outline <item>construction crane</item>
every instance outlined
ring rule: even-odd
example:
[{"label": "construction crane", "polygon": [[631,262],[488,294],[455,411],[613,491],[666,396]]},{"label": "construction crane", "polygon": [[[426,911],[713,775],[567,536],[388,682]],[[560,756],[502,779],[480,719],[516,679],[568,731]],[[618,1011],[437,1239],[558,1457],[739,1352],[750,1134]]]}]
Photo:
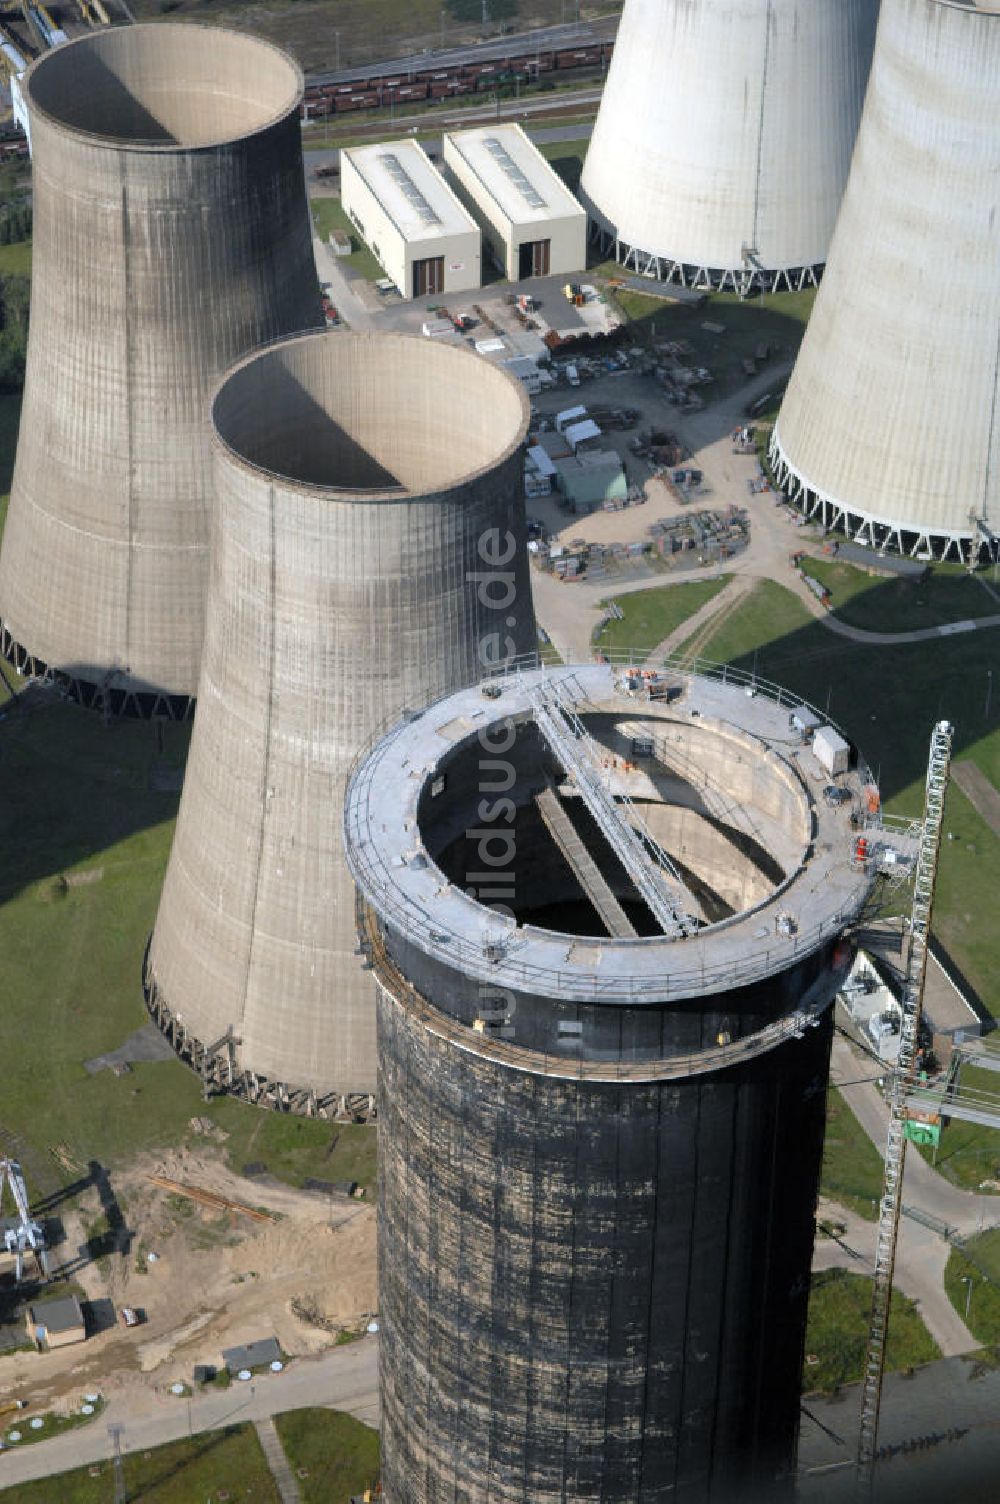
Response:
[{"label": "construction crane", "polygon": [[10,1188],[16,1214],[9,1225],[0,1225],[0,1233],[6,1253],[15,1255],[15,1279],[19,1284],[23,1276],[24,1254],[30,1247],[40,1271],[47,1278],[49,1271],[43,1228],[30,1216],[28,1196],[20,1165],[16,1160],[0,1157],[0,1214],[2,1212],[5,1190]]},{"label": "construction crane", "polygon": [[921,1020],[929,938],[945,804],[952,755],[953,727],[949,722],[937,722],[931,737],[922,825],[920,829],[910,921],[909,953],[905,968],[898,1058],[890,1081],[889,1118],[875,1258],[870,1322],[862,1387],[860,1428],[857,1461],[858,1482],[863,1495],[871,1499],[874,1490],[878,1429],[893,1278],[902,1201],[908,1097],[915,1083],[918,1033]]}]

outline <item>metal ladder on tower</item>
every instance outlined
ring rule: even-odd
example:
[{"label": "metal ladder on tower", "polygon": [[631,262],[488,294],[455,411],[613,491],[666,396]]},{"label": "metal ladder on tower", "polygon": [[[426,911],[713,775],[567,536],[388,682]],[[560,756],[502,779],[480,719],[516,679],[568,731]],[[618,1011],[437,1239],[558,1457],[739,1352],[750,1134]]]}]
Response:
[{"label": "metal ladder on tower", "polygon": [[923,819],[920,834],[911,911],[910,946],[903,991],[899,1055],[890,1086],[890,1112],[875,1258],[870,1325],[862,1387],[861,1419],[857,1459],[858,1477],[864,1493],[871,1496],[874,1484],[879,1419],[892,1286],[898,1236],[906,1144],[905,1130],[907,1097],[913,1083],[927,961],[927,950],[952,751],[953,727],[944,720],[936,724],[931,737]]},{"label": "metal ladder on tower", "polygon": [[541,677],[531,692],[530,699],[534,721],[563,768],[573,780],[581,798],[664,933],[675,939],[698,929],[697,906],[666,852],[658,845],[625,791],[614,797],[599,773],[605,754],[588,732],[572,706],[565,700],[561,681]]}]

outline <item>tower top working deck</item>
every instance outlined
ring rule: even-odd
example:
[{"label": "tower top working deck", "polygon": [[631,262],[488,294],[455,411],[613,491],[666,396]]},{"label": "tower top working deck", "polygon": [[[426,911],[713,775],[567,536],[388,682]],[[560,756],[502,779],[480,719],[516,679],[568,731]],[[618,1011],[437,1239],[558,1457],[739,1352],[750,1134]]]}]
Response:
[{"label": "tower top working deck", "polygon": [[[858,822],[876,818],[877,799],[864,764],[838,777],[846,798],[834,806],[821,796],[831,777],[789,720],[801,703],[718,678],[669,675],[670,700],[648,699],[648,682],[635,671],[596,665],[515,674],[452,695],[396,729],[376,748],[349,785],[345,817],[349,856],[358,885],[385,922],[430,958],[485,983],[548,999],[633,1007],[703,997],[758,982],[821,949],[860,912],[871,880],[853,861]],[[593,734],[592,744],[610,793],[651,812],[650,825],[673,803],[700,818],[706,832],[724,830],[730,841],[709,859],[721,881],[723,864],[740,865],[742,852],[770,853],[770,872],[747,886],[748,905],[729,902],[723,918],[706,916],[686,934],[645,933],[631,938],[580,936],[531,922],[529,914],[494,912],[473,896],[454,863],[437,864],[455,822],[436,811],[453,799],[464,817],[473,806],[464,796],[482,758],[502,763],[504,743],[534,720],[539,684],[551,685]],[[516,803],[537,773],[534,766],[513,766],[511,796]],[[692,849],[687,849],[686,866],[705,873]],[[624,750],[649,745],[650,762]],[[697,833],[687,833],[686,848],[697,844]]]}]

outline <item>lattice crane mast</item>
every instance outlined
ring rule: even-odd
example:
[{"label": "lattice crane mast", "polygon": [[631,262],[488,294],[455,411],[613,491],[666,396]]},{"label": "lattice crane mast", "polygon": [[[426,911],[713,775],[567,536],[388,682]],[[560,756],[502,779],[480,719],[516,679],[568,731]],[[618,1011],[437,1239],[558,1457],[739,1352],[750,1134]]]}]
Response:
[{"label": "lattice crane mast", "polygon": [[913,1086],[927,962],[927,952],[946,797],[952,754],[953,726],[943,720],[935,725],[930,742],[923,820],[920,829],[910,924],[910,946],[904,981],[899,1052],[890,1087],[889,1118],[875,1260],[870,1324],[863,1384],[857,1467],[862,1492],[870,1497],[874,1487],[878,1429],[891,1296],[899,1226],[906,1145],[907,1098]]},{"label": "lattice crane mast", "polygon": [[19,1163],[12,1159],[0,1156],[0,1211],[2,1207],[6,1191],[9,1187],[15,1208],[16,1216],[13,1225],[1,1230],[0,1235],[5,1250],[16,1258],[15,1279],[19,1283],[23,1277],[24,1252],[30,1248],[43,1275],[48,1275],[48,1263],[45,1244],[45,1237],[41,1226],[31,1217],[26,1187]]}]

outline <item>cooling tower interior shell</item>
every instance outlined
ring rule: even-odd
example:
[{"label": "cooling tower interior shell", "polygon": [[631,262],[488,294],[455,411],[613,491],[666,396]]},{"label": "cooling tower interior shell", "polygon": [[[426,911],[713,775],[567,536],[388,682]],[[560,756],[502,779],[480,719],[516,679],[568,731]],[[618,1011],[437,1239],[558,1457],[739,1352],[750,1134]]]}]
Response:
[{"label": "cooling tower interior shell", "polygon": [[620,260],[642,272],[704,285],[743,286],[748,277],[766,286],[802,285],[826,259],[862,107],[879,0],[626,0],[602,101],[582,172],[580,195],[603,238]]},{"label": "cooling tower interior shell", "polygon": [[775,428],[771,455],[781,484],[810,514],[871,544],[958,557],[975,544],[978,517],[994,535],[1000,532],[1000,429],[998,365],[1000,346],[1000,278],[997,274],[997,183],[1000,178],[1000,115],[996,104],[1000,68],[1000,15],[995,5],[973,8],[946,0],[883,0],[869,92],[829,263]]},{"label": "cooling tower interior shell", "polygon": [[[474,689],[451,697],[384,737],[352,776],[345,803],[345,849],[364,900],[360,932],[379,980],[379,1279],[382,1476],[387,1504],[461,1498],[472,1504],[523,1501],[777,1500],[792,1495],[800,1384],[831,1031],[830,1003],[846,959],[840,938],[863,906],[872,879],[853,865],[851,811],[817,799],[819,764],[789,733],[789,705],[718,680],[677,676],[671,703],[643,701],[607,666],[508,676],[495,700]],[[746,907],[677,940],[649,930],[630,940],[576,927],[573,871],[547,856],[533,805],[555,783],[569,820],[584,832],[580,800],[539,737],[534,696],[544,676],[582,718],[611,787],[646,818],[659,806],[701,815],[729,845],[729,865],[757,864],[768,878]],[[624,903],[625,887],[593,830],[587,848]],[[857,807],[868,775],[862,764],[843,779]],[[708,847],[706,876],[714,883],[727,864]],[[616,736],[651,750],[623,757]]]},{"label": "cooling tower interior shell", "polygon": [[54,671],[86,700],[103,686],[117,707],[142,712],[178,711],[195,692],[204,628],[211,476],[207,407],[223,370],[263,341],[321,324],[297,118],[303,79],[294,61],[267,42],[214,28],[171,24],[110,29],[62,46],[33,64],[24,83],[32,128],[34,233],[31,323],[17,460],[0,561],[0,612],[7,654],[34,672]]},{"label": "cooling tower interior shell", "polygon": [[212,406],[217,493],[205,647],[198,706],[176,831],[147,965],[147,991],[152,1011],[186,1057],[205,1067],[204,1048],[230,1036],[209,1063],[219,1084],[267,1101],[372,1092],[375,1082],[374,988],[357,952],[354,893],[339,840],[343,791],[351,761],[380,726],[477,677],[499,658],[534,648],[536,635],[527,570],[520,451],[527,427],[528,403],[516,380],[463,349],[405,336],[337,333],[282,342],[246,360],[223,382]]}]

